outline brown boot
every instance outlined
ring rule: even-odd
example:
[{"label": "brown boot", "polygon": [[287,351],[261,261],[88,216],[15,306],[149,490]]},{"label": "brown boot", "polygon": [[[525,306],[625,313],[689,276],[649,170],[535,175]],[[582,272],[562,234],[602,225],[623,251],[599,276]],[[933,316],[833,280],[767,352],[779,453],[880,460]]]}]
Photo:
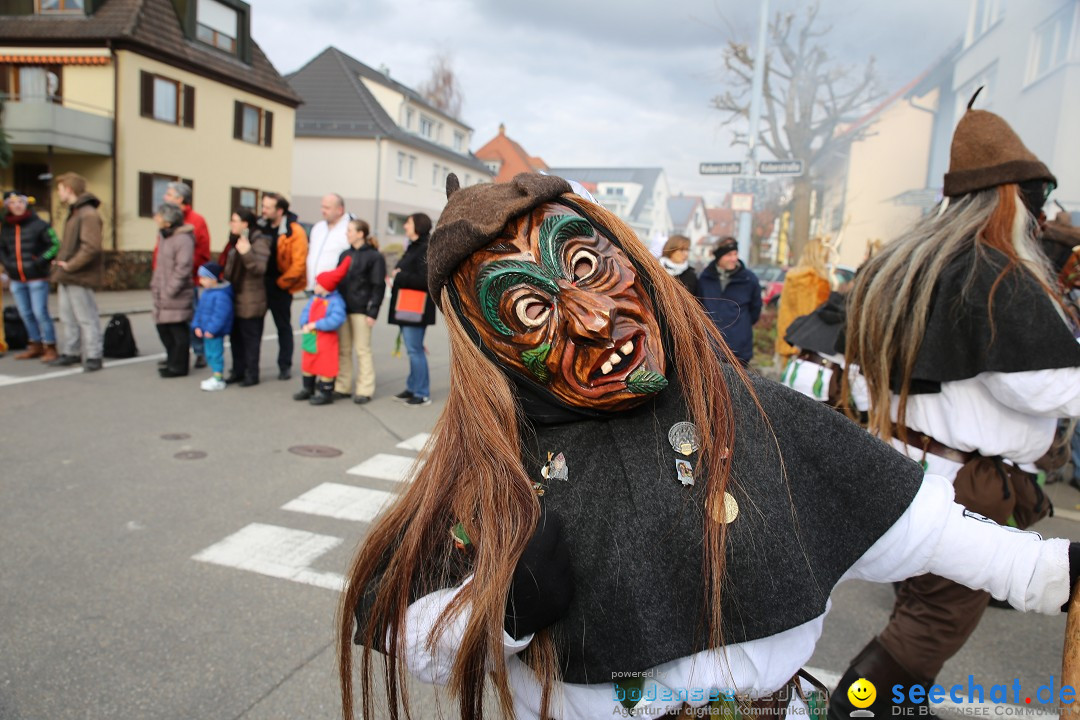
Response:
[{"label": "brown boot", "polygon": [[26,351],[14,357],[17,360],[24,360],[37,358],[42,356],[44,352],[44,348],[41,342],[32,341],[28,343]]},{"label": "brown boot", "polygon": [[41,363],[48,363],[59,357],[57,352],[55,343],[44,343],[43,348],[43,353],[40,359]]}]

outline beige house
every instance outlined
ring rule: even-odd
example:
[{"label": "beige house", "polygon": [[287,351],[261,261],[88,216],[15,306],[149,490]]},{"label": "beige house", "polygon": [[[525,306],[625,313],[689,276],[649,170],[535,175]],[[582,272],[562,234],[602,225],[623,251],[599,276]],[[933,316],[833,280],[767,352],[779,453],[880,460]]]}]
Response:
[{"label": "beige house", "polygon": [[816,196],[819,211],[812,222],[812,234],[829,236],[835,242],[839,241],[836,263],[856,268],[864,261],[869,241],[892,241],[939,201],[943,170],[940,166],[940,151],[943,141],[946,152],[953,101],[950,87],[953,63],[958,47],[954,47],[929,69],[887,98],[869,113],[841,131],[841,135],[854,136],[857,130],[872,124],[870,132],[861,139],[851,143],[833,159],[823,173]]},{"label": "beige house", "polygon": [[17,0],[0,4],[0,88],[6,100],[3,126],[15,151],[12,166],[0,171],[2,187],[17,187],[37,197],[39,212],[51,213],[58,228],[63,223],[50,178],[71,170],[87,177],[91,191],[101,199],[107,251],[148,251],[154,247],[156,228],[151,218],[168,182],[180,178],[193,186],[195,209],[207,218],[214,252],[225,246],[228,217],[235,204],[255,204],[263,190],[290,190],[294,113],[300,101],[250,37],[251,7],[238,0]]},{"label": "beige house", "polygon": [[293,207],[303,222],[319,222],[321,197],[334,192],[344,197],[347,211],[368,221],[377,237],[392,244],[404,241],[403,224],[409,215],[423,211],[436,222],[446,202],[445,185],[447,174],[454,172],[463,186],[491,181],[494,174],[469,150],[473,129],[427,103],[417,92],[390,78],[389,71],[374,69],[330,46],[287,79],[292,87],[303,99],[304,105],[297,111],[292,178]]}]

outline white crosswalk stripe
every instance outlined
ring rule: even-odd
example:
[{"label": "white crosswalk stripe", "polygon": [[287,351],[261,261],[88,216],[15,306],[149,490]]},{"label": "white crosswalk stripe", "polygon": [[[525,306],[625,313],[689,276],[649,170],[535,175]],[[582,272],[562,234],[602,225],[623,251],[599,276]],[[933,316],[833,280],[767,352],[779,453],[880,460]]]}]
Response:
[{"label": "white crosswalk stripe", "polygon": [[323,483],[282,506],[282,509],[333,518],[363,522],[371,522],[396,496],[391,493],[335,483]]},{"label": "white crosswalk stripe", "polygon": [[419,452],[430,437],[430,433],[420,433],[397,444],[396,447],[400,449],[409,450]]},{"label": "white crosswalk stripe", "polygon": [[318,558],[344,542],[341,538],[259,523],[253,523],[193,556],[195,560],[249,571],[341,592],[344,586],[344,577],[338,573],[315,571],[310,566]]},{"label": "white crosswalk stripe", "polygon": [[346,474],[399,482],[405,482],[408,478],[410,469],[416,461],[412,458],[382,453],[379,453],[348,470]]}]

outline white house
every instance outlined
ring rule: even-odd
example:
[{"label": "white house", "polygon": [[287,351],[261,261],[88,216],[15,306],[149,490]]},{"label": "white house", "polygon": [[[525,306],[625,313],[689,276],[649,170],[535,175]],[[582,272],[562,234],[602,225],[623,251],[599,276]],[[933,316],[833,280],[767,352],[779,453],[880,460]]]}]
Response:
[{"label": "white house", "polygon": [[548,173],[580,182],[592,192],[597,201],[630,225],[645,244],[651,247],[672,233],[672,223],[668,209],[669,187],[663,168],[551,168]]}]

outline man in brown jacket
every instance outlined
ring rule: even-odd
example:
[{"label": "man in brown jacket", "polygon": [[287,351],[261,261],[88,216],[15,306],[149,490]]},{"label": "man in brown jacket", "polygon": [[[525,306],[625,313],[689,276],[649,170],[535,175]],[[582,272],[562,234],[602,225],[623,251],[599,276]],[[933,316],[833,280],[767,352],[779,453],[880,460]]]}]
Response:
[{"label": "man in brown jacket", "polygon": [[53,273],[53,280],[59,284],[59,312],[64,331],[60,357],[49,364],[55,366],[69,366],[82,362],[84,371],[88,373],[102,368],[103,340],[94,290],[100,289],[103,279],[102,220],[98,210],[101,201],[86,190],[86,179],[77,174],[68,172],[56,178],[57,193],[60,200],[69,210]]},{"label": "man in brown jacket", "polygon": [[304,290],[306,285],[306,264],[308,248],[307,234],[297,220],[297,216],[289,211],[289,201],[277,193],[266,193],[262,201],[262,228],[270,236],[270,259],[265,276],[268,307],[272,314],[278,334],[279,350],[278,358],[279,380],[288,380],[291,376],[292,357],[294,345],[291,321],[291,306],[294,293]]}]

